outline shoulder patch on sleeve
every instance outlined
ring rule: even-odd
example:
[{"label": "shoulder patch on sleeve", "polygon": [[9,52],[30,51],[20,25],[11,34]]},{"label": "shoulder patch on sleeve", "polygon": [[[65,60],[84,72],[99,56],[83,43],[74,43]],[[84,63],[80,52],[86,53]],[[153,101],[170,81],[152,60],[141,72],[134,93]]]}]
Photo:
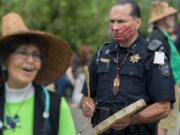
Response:
[{"label": "shoulder patch on sleeve", "polygon": [[164,76],[169,77],[171,73],[170,69],[170,65],[166,62],[164,64],[159,66],[160,73]]},{"label": "shoulder patch on sleeve", "polygon": [[155,39],[151,41],[150,41],[148,45],[148,50],[153,51],[157,50],[162,44],[163,43],[159,40]]}]

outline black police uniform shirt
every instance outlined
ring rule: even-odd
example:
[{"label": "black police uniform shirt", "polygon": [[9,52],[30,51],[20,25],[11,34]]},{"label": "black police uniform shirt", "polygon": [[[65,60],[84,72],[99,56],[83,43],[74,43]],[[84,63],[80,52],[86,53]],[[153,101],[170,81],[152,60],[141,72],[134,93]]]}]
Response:
[{"label": "black police uniform shirt", "polygon": [[[144,99],[147,104],[152,104],[159,101],[168,101],[173,102],[175,101],[174,90],[174,83],[172,77],[171,70],[168,62],[166,60],[166,65],[164,69],[162,65],[154,64],[153,63],[155,52],[155,50],[148,49],[148,44],[146,40],[139,36],[136,41],[132,44],[130,48],[123,48],[118,45],[114,42],[104,44],[100,50],[96,54],[93,58],[89,68],[90,76],[90,92],[91,96],[96,102],[96,106],[107,107],[115,107],[119,108],[124,107],[140,99]],[[119,91],[115,97],[113,94],[113,83],[117,73],[116,71],[117,65],[117,52],[119,55],[119,60],[120,70],[119,74],[120,80],[120,84]],[[85,82],[82,91],[82,93],[87,96],[87,87]],[[138,55],[140,57],[135,59],[136,63],[131,59]],[[127,55],[129,55],[122,66],[121,64]]]}]

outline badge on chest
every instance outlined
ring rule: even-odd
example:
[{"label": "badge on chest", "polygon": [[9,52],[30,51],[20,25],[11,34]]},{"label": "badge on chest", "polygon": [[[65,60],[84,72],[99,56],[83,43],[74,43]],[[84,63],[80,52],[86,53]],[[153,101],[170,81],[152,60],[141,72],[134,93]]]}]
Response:
[{"label": "badge on chest", "polygon": [[135,54],[131,56],[130,57],[130,62],[134,63],[132,64],[138,63],[141,58],[140,58],[139,54]]}]

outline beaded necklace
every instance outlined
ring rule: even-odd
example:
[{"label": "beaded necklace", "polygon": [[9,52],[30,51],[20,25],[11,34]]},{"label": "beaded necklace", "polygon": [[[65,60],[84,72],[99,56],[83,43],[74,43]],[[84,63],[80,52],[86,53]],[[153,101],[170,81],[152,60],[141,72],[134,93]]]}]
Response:
[{"label": "beaded necklace", "polygon": [[18,115],[20,110],[21,110],[22,107],[25,102],[25,100],[30,92],[32,90],[30,89],[25,92],[27,93],[24,93],[24,98],[23,96],[21,103],[20,101],[20,105],[19,105],[17,110],[16,111],[14,115],[11,114],[10,109],[8,105],[6,105],[7,107],[7,114],[4,115],[4,120],[5,120],[3,125],[5,129],[15,129],[16,127],[20,127],[21,125],[20,124],[20,120],[19,115]]}]

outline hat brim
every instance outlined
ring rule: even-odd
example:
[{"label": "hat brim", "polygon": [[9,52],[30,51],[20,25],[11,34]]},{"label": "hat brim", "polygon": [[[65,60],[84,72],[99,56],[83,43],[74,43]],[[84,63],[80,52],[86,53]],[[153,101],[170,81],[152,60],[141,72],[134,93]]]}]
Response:
[{"label": "hat brim", "polygon": [[161,14],[159,17],[158,15],[149,19],[148,23],[151,24],[149,23],[153,23],[166,17],[174,14],[177,13],[177,10],[174,9],[172,10],[167,13]]},{"label": "hat brim", "polygon": [[[45,55],[45,59],[43,60],[43,64],[41,69],[37,75],[35,79],[35,82],[40,84],[44,86],[46,86],[51,83],[55,81],[59,77],[63,74],[64,74],[67,68],[69,67],[71,59],[71,52],[70,48],[66,42],[62,39],[60,38],[45,32],[35,31],[30,31],[28,32],[23,32],[11,35],[1,37],[0,39],[0,43],[4,42],[15,36],[19,37],[23,35],[24,37],[25,35],[30,36],[28,35],[34,36],[40,38],[44,41]],[[0,79],[1,81],[1,77]]]}]

